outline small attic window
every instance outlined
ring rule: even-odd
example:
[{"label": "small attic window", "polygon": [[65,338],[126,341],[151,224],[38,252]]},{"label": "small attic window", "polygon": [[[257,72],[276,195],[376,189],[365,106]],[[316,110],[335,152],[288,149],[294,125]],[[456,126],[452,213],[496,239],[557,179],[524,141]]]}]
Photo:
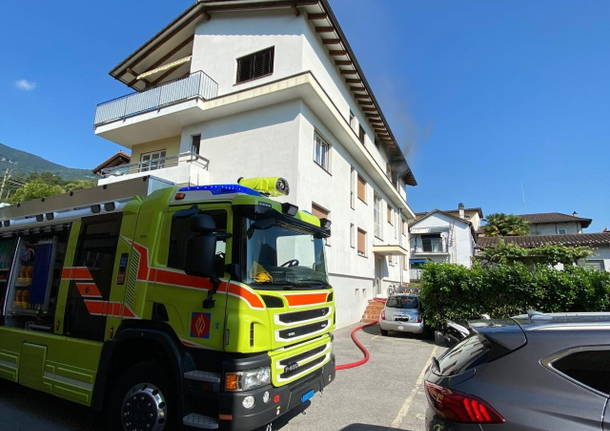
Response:
[{"label": "small attic window", "polygon": [[274,46],[266,49],[237,59],[237,74],[236,83],[241,83],[262,77],[273,73],[274,53]]}]

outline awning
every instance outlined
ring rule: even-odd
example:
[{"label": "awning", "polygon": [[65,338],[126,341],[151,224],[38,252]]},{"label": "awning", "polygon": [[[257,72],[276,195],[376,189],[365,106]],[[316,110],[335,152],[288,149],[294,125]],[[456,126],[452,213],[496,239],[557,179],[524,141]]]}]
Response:
[{"label": "awning", "polygon": [[429,260],[425,259],[411,259],[409,260],[411,264],[423,263],[421,264],[429,262]]},{"label": "awning", "polygon": [[396,244],[397,245],[373,245],[373,253],[383,256],[404,255],[404,256],[408,255],[408,250],[400,245]]}]

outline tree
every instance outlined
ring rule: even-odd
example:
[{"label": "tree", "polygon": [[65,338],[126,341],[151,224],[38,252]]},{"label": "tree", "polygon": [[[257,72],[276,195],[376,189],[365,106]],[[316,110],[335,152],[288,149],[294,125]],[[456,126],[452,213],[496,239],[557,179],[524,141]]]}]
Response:
[{"label": "tree", "polygon": [[581,259],[591,256],[593,253],[591,249],[587,247],[581,247],[554,245],[546,245],[538,247],[529,248],[525,248],[512,244],[507,244],[502,241],[497,245],[483,250],[476,258],[484,263],[501,264],[512,264],[519,262],[530,265],[549,265],[553,266],[560,263],[566,265],[572,265]]},{"label": "tree", "polygon": [[64,188],[56,184],[49,184],[39,180],[34,180],[28,182],[14,192],[8,199],[11,204],[15,204],[32,199],[41,198],[63,193],[65,192]]},{"label": "tree", "polygon": [[84,180],[79,180],[75,181],[69,182],[63,186],[66,192],[91,188],[96,186],[96,183],[94,181]]},{"label": "tree", "polygon": [[515,236],[526,235],[529,231],[529,223],[524,219],[514,214],[494,213],[486,217],[487,224],[484,228],[485,234],[489,236]]}]

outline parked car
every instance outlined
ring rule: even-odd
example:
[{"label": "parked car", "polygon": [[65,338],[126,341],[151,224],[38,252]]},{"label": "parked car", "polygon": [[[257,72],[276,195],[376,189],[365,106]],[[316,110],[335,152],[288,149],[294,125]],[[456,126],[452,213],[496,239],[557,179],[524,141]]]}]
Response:
[{"label": "parked car", "polygon": [[380,329],[382,335],[388,335],[390,331],[407,332],[421,335],[424,331],[424,323],[421,311],[419,296],[412,294],[397,294],[389,297],[381,314],[379,323]]},{"label": "parked car", "polygon": [[554,430],[589,431],[610,430],[610,409],[607,405],[610,392],[610,313],[564,313],[546,314],[531,312],[527,314],[503,320],[483,320],[469,323],[470,334],[462,341],[433,361],[427,372],[425,386],[429,406],[426,416],[426,425],[428,431],[477,431],[494,430],[527,431]]}]

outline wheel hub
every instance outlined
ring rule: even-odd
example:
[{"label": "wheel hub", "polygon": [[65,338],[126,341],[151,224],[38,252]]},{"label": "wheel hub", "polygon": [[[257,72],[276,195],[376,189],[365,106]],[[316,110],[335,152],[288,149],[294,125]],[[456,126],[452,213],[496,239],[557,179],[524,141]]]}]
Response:
[{"label": "wheel hub", "polygon": [[167,407],[164,395],[155,385],[148,383],[142,383],[132,387],[126,395],[123,401],[121,411],[121,418],[124,431],[160,431],[164,430],[167,418]]}]

